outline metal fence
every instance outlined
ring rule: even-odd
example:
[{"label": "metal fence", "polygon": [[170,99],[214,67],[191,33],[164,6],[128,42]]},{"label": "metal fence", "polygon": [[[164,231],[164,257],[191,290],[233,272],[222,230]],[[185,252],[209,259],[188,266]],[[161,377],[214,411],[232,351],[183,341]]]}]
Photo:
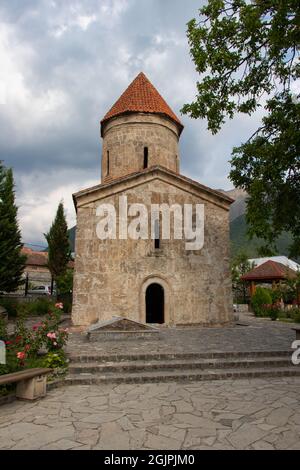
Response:
[{"label": "metal fence", "polygon": [[[24,276],[23,283],[18,290],[12,293],[6,293],[4,292],[0,293],[0,305],[2,300],[14,303],[28,303],[33,302],[40,298],[46,298],[54,302],[63,302],[65,313],[70,313],[72,306],[72,292],[63,293],[57,292],[55,283],[51,283],[51,278],[51,276],[47,273],[26,273]],[[51,284],[53,285],[52,294],[51,293]],[[37,289],[39,287],[42,289]]]}]

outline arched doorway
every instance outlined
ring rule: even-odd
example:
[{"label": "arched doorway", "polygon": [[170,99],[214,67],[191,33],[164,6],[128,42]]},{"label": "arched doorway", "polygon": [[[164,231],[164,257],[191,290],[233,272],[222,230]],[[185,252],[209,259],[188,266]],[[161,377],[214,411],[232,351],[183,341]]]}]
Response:
[{"label": "arched doorway", "polygon": [[164,318],[164,289],[160,284],[156,283],[152,283],[147,287],[145,296],[146,308],[146,323],[164,323],[165,319]]}]

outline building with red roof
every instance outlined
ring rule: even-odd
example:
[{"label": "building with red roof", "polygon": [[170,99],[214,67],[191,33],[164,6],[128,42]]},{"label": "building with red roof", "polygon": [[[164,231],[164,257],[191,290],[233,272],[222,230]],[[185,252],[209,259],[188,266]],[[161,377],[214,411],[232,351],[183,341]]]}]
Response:
[{"label": "building with red roof", "polygon": [[256,284],[266,283],[267,284],[272,284],[274,287],[278,282],[287,280],[288,279],[294,279],[297,277],[297,273],[292,269],[288,266],[281,263],[269,260],[255,267],[247,273],[241,276],[241,280],[250,282],[250,291],[252,296],[255,291]]},{"label": "building with red roof", "polygon": [[184,127],[179,119],[159,93],[142,71],[137,76],[105,115],[101,122],[101,134],[103,137],[103,131],[107,122],[112,118],[122,115],[141,113],[149,113],[163,116],[174,122],[178,127],[180,134]]},{"label": "building with red roof", "polygon": [[[35,251],[27,247],[22,247],[22,253],[26,255],[25,270],[25,274],[28,278],[33,284],[40,283],[51,283],[51,274],[48,268],[48,251]],[[74,262],[70,261],[68,266],[72,269],[74,268]]]},{"label": "building with red roof", "polygon": [[[232,199],[225,195],[185,176],[180,173],[179,141],[183,128],[179,118],[144,74],[140,73],[115,102],[101,121],[102,152],[100,184],[83,190],[73,195],[77,216],[76,247],[72,317],[74,325],[88,325],[100,321],[111,320],[114,315],[145,323],[158,323],[168,325],[222,325],[228,323],[233,317],[231,276],[229,262],[229,209]],[[203,210],[202,215],[204,239],[203,245],[188,251],[185,231],[181,239],[175,238],[172,219],[169,238],[163,238],[160,220],[155,226],[155,234],[151,233],[151,222],[147,227],[146,236],[129,237],[127,225],[120,236],[121,224],[118,211],[116,215],[117,226],[115,238],[108,236],[104,239],[99,236],[99,225],[101,221],[102,207],[113,207],[116,212],[121,208],[120,196],[130,203],[139,203],[150,215],[152,205],[175,207],[182,211],[188,203],[194,208],[194,219],[197,204]]]}]

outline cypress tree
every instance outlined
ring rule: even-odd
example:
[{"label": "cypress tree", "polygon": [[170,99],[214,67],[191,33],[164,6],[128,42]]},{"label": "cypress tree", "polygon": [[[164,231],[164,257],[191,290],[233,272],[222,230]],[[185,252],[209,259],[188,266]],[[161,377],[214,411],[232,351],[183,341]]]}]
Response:
[{"label": "cypress tree", "polygon": [[48,244],[48,267],[51,273],[53,279],[55,280],[66,272],[68,263],[70,259],[70,247],[68,233],[68,228],[65,216],[63,203],[60,201],[55,218],[52,224],[48,233],[44,234]]},{"label": "cypress tree", "polygon": [[11,169],[5,169],[0,160],[0,292],[10,292],[15,291],[20,285],[24,283],[22,276],[25,266],[26,256],[21,253],[23,245],[21,241],[21,233],[18,226],[17,215],[17,207],[15,203],[14,183],[13,174]]}]

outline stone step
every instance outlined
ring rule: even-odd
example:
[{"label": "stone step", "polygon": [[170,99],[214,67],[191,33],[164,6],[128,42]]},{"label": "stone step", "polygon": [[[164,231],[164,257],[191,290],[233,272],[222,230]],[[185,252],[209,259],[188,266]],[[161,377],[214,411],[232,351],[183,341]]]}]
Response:
[{"label": "stone step", "polygon": [[101,374],[86,373],[78,374],[69,374],[66,378],[64,383],[67,385],[87,385],[133,383],[175,382],[186,382],[216,380],[240,379],[272,377],[295,376],[300,376],[300,367],[296,366],[289,367],[269,368],[245,368],[221,369],[198,371],[194,369],[182,371],[157,371],[137,373],[122,373],[117,374],[112,372],[101,375]]},{"label": "stone step", "polygon": [[131,361],[150,361],[173,360],[187,360],[208,359],[231,358],[233,359],[238,358],[251,358],[262,357],[266,358],[271,357],[284,357],[291,356],[293,350],[274,350],[266,351],[261,350],[257,351],[250,351],[230,352],[216,351],[210,352],[188,353],[151,353],[147,354],[143,353],[127,354],[103,354],[99,353],[91,354],[69,354],[68,356],[71,363],[84,363],[95,362],[99,363]]},{"label": "stone step", "polygon": [[108,362],[104,364],[95,362],[83,363],[71,363],[69,367],[69,373],[71,374],[92,373],[123,372],[167,370],[172,370],[176,369],[180,370],[193,369],[221,369],[238,368],[287,367],[291,365],[290,357],[279,357],[276,356],[268,358],[261,357],[253,358],[245,358],[233,359],[229,358],[221,359],[204,359],[193,361],[189,360],[149,361]]}]

